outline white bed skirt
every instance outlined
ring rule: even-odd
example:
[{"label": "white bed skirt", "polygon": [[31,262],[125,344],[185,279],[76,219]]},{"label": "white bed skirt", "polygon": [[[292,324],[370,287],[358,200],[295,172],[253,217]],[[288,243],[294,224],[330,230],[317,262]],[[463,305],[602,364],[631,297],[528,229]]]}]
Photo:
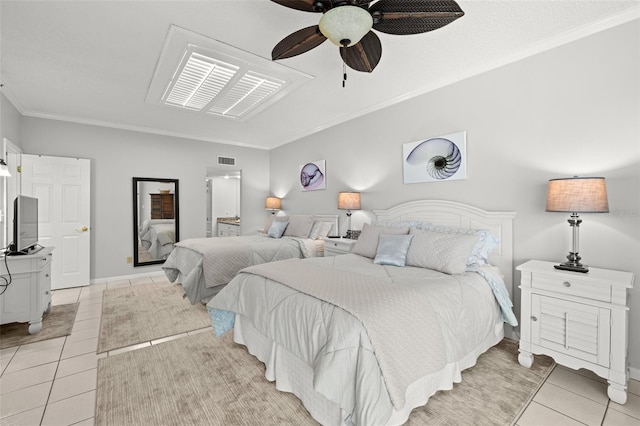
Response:
[{"label": "white bed skirt", "polygon": [[[249,352],[266,365],[265,378],[270,381],[275,381],[276,389],[296,395],[314,419],[324,425],[352,425],[349,413],[344,413],[337,403],[328,400],[322,395],[313,390],[313,372],[312,368],[288,351],[260,333],[246,317],[236,314],[234,330],[234,341],[247,347]],[[458,362],[448,364],[441,370],[417,380],[407,388],[405,407],[399,411],[394,410],[386,425],[400,425],[406,422],[413,409],[426,404],[430,396],[441,390],[451,390],[454,383],[461,383],[461,371],[475,365],[477,358],[504,338],[503,323],[495,324],[495,333],[471,351]]]}]

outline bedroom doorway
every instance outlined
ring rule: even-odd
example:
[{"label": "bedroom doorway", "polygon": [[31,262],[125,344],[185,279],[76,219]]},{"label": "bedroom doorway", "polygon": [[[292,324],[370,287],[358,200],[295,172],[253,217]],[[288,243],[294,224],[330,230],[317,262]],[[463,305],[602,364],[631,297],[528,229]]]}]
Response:
[{"label": "bedroom doorway", "polygon": [[[241,170],[231,170],[218,167],[208,167],[206,179],[206,216],[205,233],[206,237],[217,237],[221,232],[226,236],[231,230],[234,234],[241,235],[241,227],[242,223],[241,216],[241,186],[242,174]],[[222,227],[217,226],[220,223],[224,223]]]}]

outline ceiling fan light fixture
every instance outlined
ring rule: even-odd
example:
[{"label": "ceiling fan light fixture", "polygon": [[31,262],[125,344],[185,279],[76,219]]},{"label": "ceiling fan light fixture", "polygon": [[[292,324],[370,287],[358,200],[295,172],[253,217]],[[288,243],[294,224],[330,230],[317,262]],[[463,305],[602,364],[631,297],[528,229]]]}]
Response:
[{"label": "ceiling fan light fixture", "polygon": [[325,12],[319,22],[319,27],[322,34],[334,44],[340,47],[347,47],[356,44],[372,29],[373,23],[373,19],[371,15],[367,10],[360,7],[347,5],[332,8]]}]

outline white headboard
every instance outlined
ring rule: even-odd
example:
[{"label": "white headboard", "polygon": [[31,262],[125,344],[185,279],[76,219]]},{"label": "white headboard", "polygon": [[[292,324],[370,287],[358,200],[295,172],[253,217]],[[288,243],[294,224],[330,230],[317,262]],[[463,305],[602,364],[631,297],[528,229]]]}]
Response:
[{"label": "white headboard", "polygon": [[418,200],[400,204],[385,210],[373,210],[377,221],[386,222],[409,221],[423,221],[456,229],[488,229],[500,240],[500,244],[491,255],[489,260],[494,265],[500,267],[505,276],[504,281],[513,300],[513,220],[516,215],[516,212],[492,212],[462,203],[440,200]]}]

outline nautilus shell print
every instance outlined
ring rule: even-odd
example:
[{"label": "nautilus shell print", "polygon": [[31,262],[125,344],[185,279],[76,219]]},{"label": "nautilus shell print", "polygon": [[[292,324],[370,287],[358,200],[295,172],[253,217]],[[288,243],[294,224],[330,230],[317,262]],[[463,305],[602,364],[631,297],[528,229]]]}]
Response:
[{"label": "nautilus shell print", "polygon": [[320,161],[307,163],[300,167],[300,179],[301,189],[304,191],[308,190],[323,189],[325,188],[324,164],[324,160]]},{"label": "nautilus shell print", "polygon": [[403,145],[404,169],[404,179],[405,183],[436,181],[460,179],[466,178],[465,167],[465,133],[460,133],[434,138]]}]

